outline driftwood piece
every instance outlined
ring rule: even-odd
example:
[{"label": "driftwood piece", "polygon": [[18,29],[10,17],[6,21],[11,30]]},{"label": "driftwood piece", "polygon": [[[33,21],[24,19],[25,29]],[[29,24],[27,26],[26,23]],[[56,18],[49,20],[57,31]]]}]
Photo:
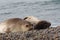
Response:
[{"label": "driftwood piece", "polygon": [[22,32],[12,33],[6,34],[8,33],[0,33],[0,40],[60,40],[60,26],[56,27],[51,27],[46,29],[36,30],[32,30],[24,33]]}]

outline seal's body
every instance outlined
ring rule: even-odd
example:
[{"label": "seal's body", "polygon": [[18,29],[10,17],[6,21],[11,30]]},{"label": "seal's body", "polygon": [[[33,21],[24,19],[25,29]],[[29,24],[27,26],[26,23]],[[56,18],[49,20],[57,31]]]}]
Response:
[{"label": "seal's body", "polygon": [[21,31],[24,32],[30,30],[32,28],[32,24],[22,19],[18,18],[13,18],[9,19],[4,21],[5,22],[0,23],[0,33],[4,33],[17,32]]},{"label": "seal's body", "polygon": [[33,16],[28,16],[23,19],[33,24],[35,30],[36,29],[45,29],[50,27],[51,23],[47,21],[43,20],[39,20],[39,19]]}]

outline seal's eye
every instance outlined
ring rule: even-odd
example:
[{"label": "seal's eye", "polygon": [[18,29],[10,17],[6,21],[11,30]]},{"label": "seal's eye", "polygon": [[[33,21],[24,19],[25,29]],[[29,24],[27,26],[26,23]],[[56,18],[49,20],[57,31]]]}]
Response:
[{"label": "seal's eye", "polygon": [[29,17],[25,17],[24,20],[28,18]]},{"label": "seal's eye", "polygon": [[26,25],[26,27],[29,27],[29,25]]}]

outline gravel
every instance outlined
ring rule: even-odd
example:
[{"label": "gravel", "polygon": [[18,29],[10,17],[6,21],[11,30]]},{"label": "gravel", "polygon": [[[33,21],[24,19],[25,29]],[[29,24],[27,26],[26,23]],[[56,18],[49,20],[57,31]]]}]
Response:
[{"label": "gravel", "polygon": [[8,33],[0,33],[0,40],[60,40],[60,26],[56,27],[51,27],[46,29],[34,30],[28,31],[23,33],[23,32],[12,33],[6,34]]}]

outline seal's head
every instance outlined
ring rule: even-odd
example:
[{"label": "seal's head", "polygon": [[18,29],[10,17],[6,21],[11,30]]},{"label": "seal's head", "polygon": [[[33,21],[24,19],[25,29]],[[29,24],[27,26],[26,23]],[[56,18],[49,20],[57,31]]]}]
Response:
[{"label": "seal's head", "polygon": [[33,16],[28,16],[23,19],[31,23],[36,25],[40,20],[37,18]]}]

